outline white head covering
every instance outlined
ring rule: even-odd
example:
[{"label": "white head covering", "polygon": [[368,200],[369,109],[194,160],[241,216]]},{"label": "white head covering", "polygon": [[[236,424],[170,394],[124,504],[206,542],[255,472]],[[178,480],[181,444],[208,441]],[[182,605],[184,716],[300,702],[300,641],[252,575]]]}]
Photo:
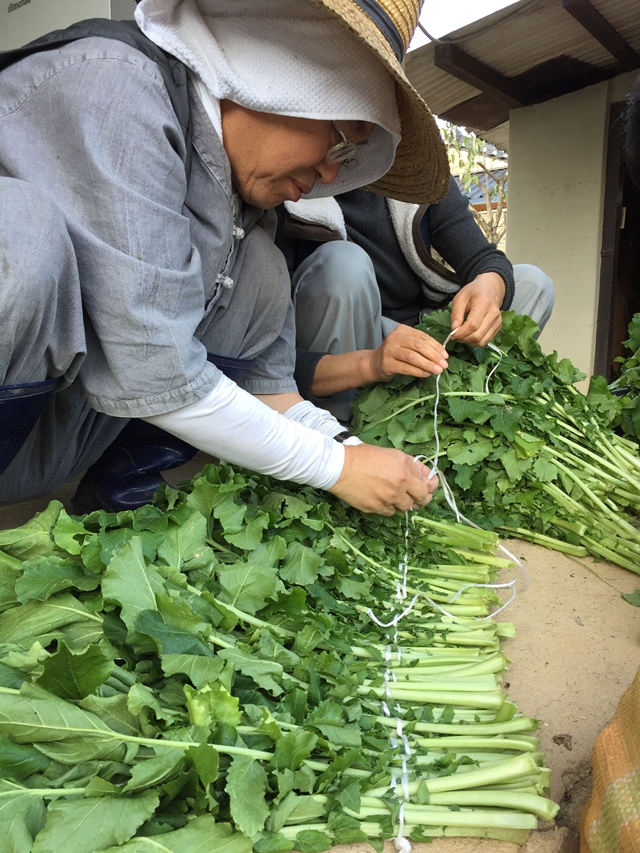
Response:
[{"label": "white head covering", "polygon": [[323,120],[361,120],[375,123],[376,129],[366,144],[358,147],[355,166],[341,168],[336,181],[329,185],[317,183],[307,198],[327,197],[371,183],[385,174],[392,165],[401,133],[396,103],[396,85],[391,75],[369,49],[355,38],[330,14],[301,0],[141,0],[134,15],[142,31],[156,44],[182,61],[193,72],[198,90],[217,131],[221,135],[219,100],[227,99],[256,111]]}]

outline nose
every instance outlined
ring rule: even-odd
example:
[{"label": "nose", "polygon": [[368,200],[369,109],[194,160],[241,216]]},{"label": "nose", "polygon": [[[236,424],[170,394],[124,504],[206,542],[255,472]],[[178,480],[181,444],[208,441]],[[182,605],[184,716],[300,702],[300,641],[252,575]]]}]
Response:
[{"label": "nose", "polygon": [[334,163],[330,163],[323,159],[316,164],[315,168],[319,176],[320,183],[325,184],[332,184],[336,179],[340,170],[341,164],[338,162]]}]

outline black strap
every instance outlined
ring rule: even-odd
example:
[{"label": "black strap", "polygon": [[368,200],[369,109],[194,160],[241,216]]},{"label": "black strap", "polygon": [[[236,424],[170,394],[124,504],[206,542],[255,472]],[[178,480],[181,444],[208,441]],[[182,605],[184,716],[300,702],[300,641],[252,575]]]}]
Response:
[{"label": "black strap", "polygon": [[155,62],[161,75],[171,103],[185,138],[186,154],[185,167],[188,181],[191,169],[193,128],[188,93],[188,79],[186,66],[176,58],[162,50],[143,34],[133,21],[114,21],[107,19],[95,18],[79,22],[63,30],[54,31],[33,41],[22,47],[7,51],[0,52],[0,72],[12,64],[37,52],[55,49],[82,38],[95,37],[106,38],[121,41],[136,49]]},{"label": "black strap", "polygon": [[343,443],[350,438],[354,435],[348,431],[349,430],[345,430],[340,432],[333,436],[334,440],[339,443]]},{"label": "black strap", "polygon": [[355,3],[367,14],[382,33],[391,47],[399,63],[403,61],[405,52],[404,42],[398,30],[392,20],[387,13],[376,0],[354,0]]}]

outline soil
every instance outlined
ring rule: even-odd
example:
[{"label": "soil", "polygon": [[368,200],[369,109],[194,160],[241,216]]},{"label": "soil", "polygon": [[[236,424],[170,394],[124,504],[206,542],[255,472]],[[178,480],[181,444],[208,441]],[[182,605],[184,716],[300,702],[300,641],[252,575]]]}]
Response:
[{"label": "soil", "polygon": [[[640,588],[640,578],[626,570],[587,558],[577,559],[517,539],[504,544],[525,564],[530,578],[527,590],[521,581],[516,598],[497,618],[516,623],[517,636],[505,641],[505,652],[512,662],[505,678],[505,689],[520,711],[541,721],[538,734],[552,777],[550,796],[561,806],[555,822],[541,825],[524,847],[490,840],[474,839],[438,839],[429,844],[413,844],[414,853],[577,853],[579,818],[591,790],[591,751],[596,735],[612,716],[621,695],[630,684],[640,664],[640,609],[629,605],[621,596]],[[54,494],[13,506],[0,506],[0,530],[21,525],[54,498],[61,500],[70,512],[73,483]],[[167,476],[173,485],[192,476],[208,459],[201,453],[192,462]],[[333,853],[371,853],[372,848],[366,844],[336,846]],[[386,844],[384,853],[396,853],[393,843]],[[502,580],[510,580],[514,573],[508,571]]]}]

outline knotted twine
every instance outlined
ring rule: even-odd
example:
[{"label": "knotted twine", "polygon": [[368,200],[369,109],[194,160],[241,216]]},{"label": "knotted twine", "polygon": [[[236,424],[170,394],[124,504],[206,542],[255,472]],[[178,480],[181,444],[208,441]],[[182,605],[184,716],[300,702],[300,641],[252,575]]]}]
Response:
[{"label": "knotted twine", "polygon": [[[411,841],[404,836],[405,823],[404,806],[410,800],[408,762],[412,752],[408,739],[403,730],[402,708],[397,701],[394,707],[396,715],[396,730],[390,741],[392,748],[398,749],[402,743],[400,785],[402,790],[398,815],[398,830],[393,842],[398,853],[412,853]],[[436,449],[434,456],[430,459],[422,455],[414,457],[416,462],[426,461],[430,463],[431,469],[428,479],[438,476],[446,502],[454,514],[456,521],[478,529],[482,528],[462,514],[459,510],[452,490],[439,468],[440,444],[437,421],[440,398],[440,381],[442,374],[436,376],[436,388],[433,418]],[[380,627],[393,629],[393,636],[385,651],[385,662],[389,663],[394,655],[399,663],[402,657],[402,650],[398,642],[399,632],[398,625],[412,610],[419,596],[415,594],[409,603],[388,622],[381,622],[370,608],[366,614]],[[404,561],[397,566],[402,575],[402,580],[396,582],[396,600],[401,608],[407,599],[408,557],[411,519],[408,510],[405,514],[405,546]],[[494,617],[512,603],[516,596],[517,575],[511,582],[496,584],[468,584],[462,587],[450,598],[448,603],[454,603],[463,592],[470,588],[511,589],[511,597],[499,608],[490,615]],[[380,702],[385,717],[392,717],[391,707],[393,703],[390,681],[397,682],[397,676],[389,665],[384,673],[385,699]],[[497,547],[519,568],[524,580],[523,592],[529,587],[529,575],[521,561],[499,542]],[[489,383],[500,364],[504,354],[496,345],[489,343],[488,347],[499,356],[486,378],[485,393],[489,395]],[[427,596],[422,594],[434,609],[455,620],[455,616]],[[392,772],[390,790],[395,792],[398,780],[396,774]],[[457,330],[453,330],[442,343],[445,348]]]}]

